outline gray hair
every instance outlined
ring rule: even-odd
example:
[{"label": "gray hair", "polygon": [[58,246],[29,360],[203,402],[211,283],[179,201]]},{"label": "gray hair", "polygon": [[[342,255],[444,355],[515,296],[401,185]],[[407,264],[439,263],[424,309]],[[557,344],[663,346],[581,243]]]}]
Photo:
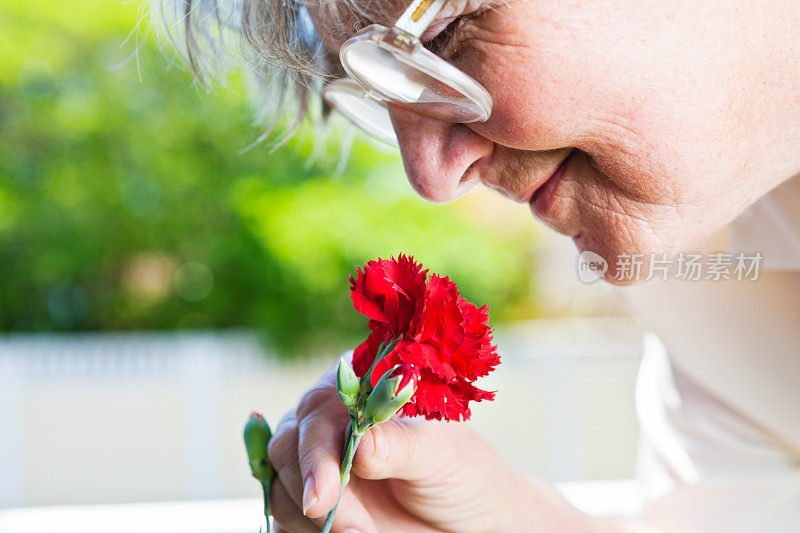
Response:
[{"label": "gray hair", "polygon": [[[336,56],[326,50],[317,34],[308,10],[312,8],[327,27],[337,28],[343,36],[363,25],[363,21],[376,20],[378,16],[376,0],[195,0],[150,0],[150,15],[162,39],[181,54],[201,85],[224,84],[230,70],[244,67],[254,81],[255,97],[261,101],[260,119],[272,118],[271,131],[290,98],[294,100],[296,111],[288,136],[295,131],[308,111],[311,96],[317,93],[323,80],[344,74]],[[326,117],[328,112],[323,103],[321,114]]]}]

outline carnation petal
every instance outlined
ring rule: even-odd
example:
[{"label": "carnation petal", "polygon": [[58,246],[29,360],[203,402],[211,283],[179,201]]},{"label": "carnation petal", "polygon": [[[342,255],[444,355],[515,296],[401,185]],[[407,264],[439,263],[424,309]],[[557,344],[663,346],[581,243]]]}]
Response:
[{"label": "carnation petal", "polygon": [[371,336],[354,352],[353,367],[358,376],[363,376],[371,366],[380,343],[401,339],[391,353],[376,363],[371,377],[374,385],[385,372],[399,364],[420,372],[417,391],[403,409],[404,414],[432,419],[465,420],[471,417],[470,402],[494,399],[494,393],[477,388],[472,382],[492,371],[501,361],[494,344],[487,306],[479,307],[461,297],[455,284],[449,278],[431,274],[410,256],[400,255],[395,259],[371,261],[358,270],[356,278],[350,279],[354,307],[370,318]]},{"label": "carnation petal", "polygon": [[420,342],[406,343],[398,353],[398,359],[412,363],[419,368],[426,368],[436,375],[445,380],[452,380],[459,376],[455,369],[451,366],[449,362],[443,358],[439,349],[431,344]]},{"label": "carnation petal", "polygon": [[370,261],[358,269],[355,277],[350,277],[351,295],[355,309],[371,319],[386,323],[395,336],[405,334],[411,328],[411,323],[422,309],[427,271],[422,271],[422,265],[414,261],[413,257],[401,255],[396,259],[381,259]]}]

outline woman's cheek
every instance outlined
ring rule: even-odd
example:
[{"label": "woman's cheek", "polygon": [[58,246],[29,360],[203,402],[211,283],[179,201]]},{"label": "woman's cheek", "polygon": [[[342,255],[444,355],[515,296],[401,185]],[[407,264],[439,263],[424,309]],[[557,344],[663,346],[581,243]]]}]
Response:
[{"label": "woman's cheek", "polygon": [[500,49],[492,56],[500,59],[482,63],[478,69],[464,70],[478,80],[490,94],[493,100],[492,114],[487,122],[470,125],[476,132],[492,141],[515,149],[535,151],[547,150],[569,146],[574,138],[576,114],[559,98],[560,92],[557,87],[547,85],[547,75],[533,66],[535,59],[517,50],[508,51]]},{"label": "woman's cheek", "polygon": [[555,46],[560,40],[547,43],[542,35],[533,40],[528,35],[498,37],[487,31],[473,32],[473,37],[465,41],[463,49],[454,59],[454,64],[484,86],[493,98],[492,116],[486,123],[470,125],[476,132],[495,142],[516,149],[538,151],[573,146],[585,133],[591,117],[602,110],[598,106],[607,104],[595,98],[599,83],[607,84],[609,80],[593,80],[596,85],[588,85],[582,77],[587,69],[584,64],[592,58],[579,57],[565,49]]}]

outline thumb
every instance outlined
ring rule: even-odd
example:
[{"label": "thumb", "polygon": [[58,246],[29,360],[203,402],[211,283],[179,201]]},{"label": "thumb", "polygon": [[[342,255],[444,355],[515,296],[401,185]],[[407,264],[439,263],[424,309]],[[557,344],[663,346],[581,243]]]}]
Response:
[{"label": "thumb", "polygon": [[476,439],[475,434],[465,425],[396,416],[385,422],[374,426],[364,435],[358,447],[354,460],[352,470],[355,475],[364,479],[399,479],[409,481],[418,481],[431,478],[462,459],[463,453]]}]

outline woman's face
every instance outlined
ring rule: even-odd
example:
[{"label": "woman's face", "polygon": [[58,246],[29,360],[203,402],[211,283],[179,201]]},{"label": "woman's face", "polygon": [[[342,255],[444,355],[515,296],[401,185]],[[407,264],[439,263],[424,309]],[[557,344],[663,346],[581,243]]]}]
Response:
[{"label": "woman's face", "polygon": [[[618,254],[670,252],[690,246],[727,222],[772,187],[800,171],[800,75],[800,35],[789,22],[800,20],[799,3],[743,0],[693,0],[673,3],[660,0],[513,0],[489,7],[484,1],[450,2],[422,40],[432,39],[448,25],[450,31],[431,42],[432,50],[480,82],[494,98],[492,117],[486,123],[450,124],[390,105],[390,111],[409,181],[421,196],[435,202],[452,201],[480,182],[516,201],[530,204],[535,217],[574,240],[579,249],[597,252],[611,264],[606,279],[613,280]],[[318,25],[328,46],[336,50],[342,40]],[[391,24],[405,6],[395,5],[381,22]]]}]

